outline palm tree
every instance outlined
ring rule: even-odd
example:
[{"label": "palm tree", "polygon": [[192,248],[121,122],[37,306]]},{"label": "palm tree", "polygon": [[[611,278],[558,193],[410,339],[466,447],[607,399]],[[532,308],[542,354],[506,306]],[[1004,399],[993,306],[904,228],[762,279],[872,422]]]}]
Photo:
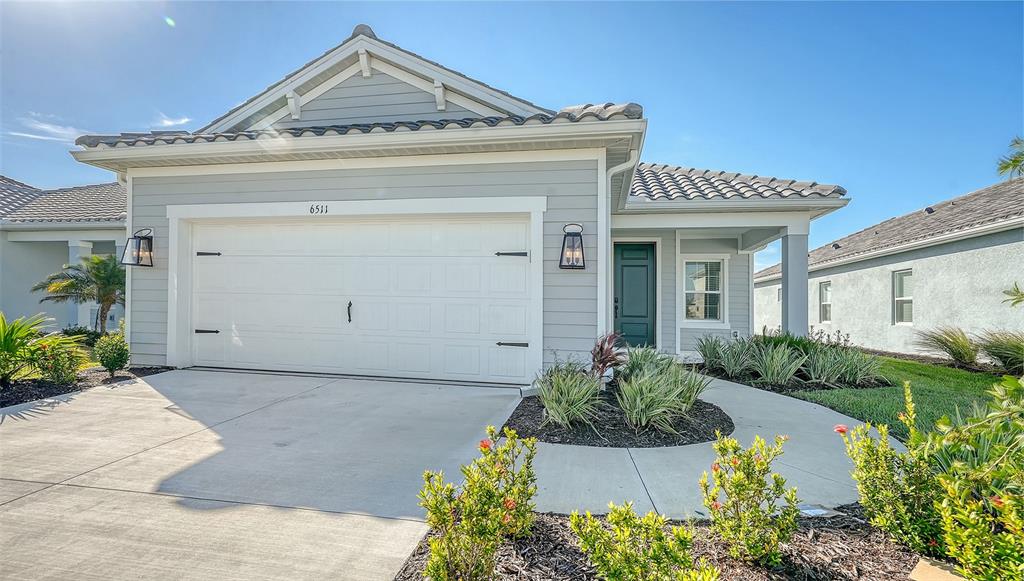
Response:
[{"label": "palm tree", "polygon": [[39,302],[50,301],[61,303],[70,301],[77,304],[90,303],[99,303],[99,331],[105,333],[107,317],[114,304],[125,305],[125,271],[115,256],[100,257],[94,255],[83,259],[81,265],[64,265],[63,270],[52,274],[32,287],[32,291],[44,291],[48,294]]},{"label": "palm tree", "polygon": [[999,174],[1007,176],[1011,178],[1015,177],[1024,176],[1024,138],[1017,136],[1011,141],[1009,145],[1011,152],[999,159],[997,169]]}]

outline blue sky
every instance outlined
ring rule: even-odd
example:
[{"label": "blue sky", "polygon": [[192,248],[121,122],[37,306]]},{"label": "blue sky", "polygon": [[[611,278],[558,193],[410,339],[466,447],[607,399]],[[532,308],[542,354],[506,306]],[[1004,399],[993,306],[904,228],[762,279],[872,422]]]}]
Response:
[{"label": "blue sky", "polygon": [[[643,157],[647,161],[842,184],[854,201],[846,208],[813,223],[811,244],[819,245],[882,220],[998,181],[994,165],[1012,137],[1024,132],[1024,3],[529,3],[210,3],[194,2],[96,3],[0,2],[0,131],[0,172],[44,188],[112,180],[112,174],[77,163],[67,154],[76,133],[165,129],[196,129],[344,39],[358,22],[369,23],[382,38],[551,109],[584,102],[633,101],[643,104],[650,124]],[[759,267],[777,260],[776,247],[758,254]]]}]

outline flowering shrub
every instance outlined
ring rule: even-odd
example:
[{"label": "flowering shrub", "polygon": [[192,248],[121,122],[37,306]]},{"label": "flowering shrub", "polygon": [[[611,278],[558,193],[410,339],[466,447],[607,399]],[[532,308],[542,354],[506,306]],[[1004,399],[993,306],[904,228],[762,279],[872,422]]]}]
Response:
[{"label": "flowering shrub", "polygon": [[749,449],[743,449],[736,439],[719,435],[713,446],[718,457],[711,467],[713,485],[709,483],[708,473],[704,472],[700,480],[705,506],[710,510],[713,528],[729,546],[729,553],[735,558],[767,564],[776,564],[780,561],[779,544],[789,540],[796,528],[798,514],[796,488],[786,489],[786,481],[781,475],[771,472],[771,463],[783,453],[782,446],[788,437],[778,435],[771,447],[758,435]]},{"label": "flowering shrub", "polygon": [[130,350],[124,334],[123,321],[121,328],[117,333],[105,335],[97,340],[94,349],[94,354],[101,365],[109,372],[112,378],[117,371],[127,367],[130,359]]},{"label": "flowering shrub", "polygon": [[506,428],[503,441],[499,442],[497,430],[489,425],[486,437],[478,445],[481,456],[461,468],[465,482],[458,489],[454,484],[444,482],[443,472],[424,472],[424,487],[419,496],[427,515],[427,523],[437,534],[429,540],[430,554],[425,571],[426,576],[437,581],[446,580],[474,581],[490,579],[493,575],[495,553],[503,538],[528,535],[533,520],[532,499],[536,491],[533,461],[535,454],[535,439],[519,439],[515,431]]},{"label": "flowering shrub", "polygon": [[684,527],[673,527],[666,532],[666,518],[652,511],[640,518],[634,511],[631,502],[620,506],[609,503],[608,527],[588,512],[582,516],[577,512],[573,512],[570,518],[570,526],[579,539],[580,546],[601,578],[616,581],[716,581],[719,576],[718,570],[702,562],[694,563],[690,554],[692,543],[692,533]]},{"label": "flowering shrub", "polygon": [[892,538],[918,552],[933,555],[943,555],[940,518],[933,505],[941,494],[928,457],[917,443],[921,437],[916,428],[916,418],[909,383],[904,383],[904,390],[907,410],[899,416],[911,434],[908,453],[898,452],[890,445],[888,427],[884,425],[877,426],[878,438],[873,437],[871,424],[862,425],[849,432],[837,429],[844,441],[847,453],[854,465],[852,476],[857,483],[860,502],[871,524],[888,533]]},{"label": "flowering shrub", "polygon": [[53,334],[45,336],[37,341],[31,358],[33,366],[39,371],[43,378],[58,385],[70,385],[76,381],[78,368],[87,360],[85,353],[81,350],[79,337],[69,337],[59,334]]}]

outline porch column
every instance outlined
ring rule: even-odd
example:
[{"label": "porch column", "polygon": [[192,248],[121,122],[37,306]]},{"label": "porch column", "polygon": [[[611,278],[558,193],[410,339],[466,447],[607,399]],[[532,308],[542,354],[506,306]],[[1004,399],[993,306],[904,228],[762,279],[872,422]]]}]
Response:
[{"label": "porch column", "polygon": [[[82,259],[87,258],[92,255],[92,242],[77,240],[68,240],[69,251],[68,256],[68,265],[78,265],[82,264]],[[86,326],[91,327],[92,323],[90,313],[93,304],[72,304],[69,306],[68,319],[68,324],[73,325]]]},{"label": "porch column", "polygon": [[808,330],[808,234],[791,234],[787,232],[782,238],[782,330],[798,336],[807,336]]}]

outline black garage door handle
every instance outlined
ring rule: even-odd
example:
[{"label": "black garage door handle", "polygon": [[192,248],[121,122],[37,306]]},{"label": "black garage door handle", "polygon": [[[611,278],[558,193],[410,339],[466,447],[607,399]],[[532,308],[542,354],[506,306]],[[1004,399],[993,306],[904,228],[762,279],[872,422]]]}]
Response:
[{"label": "black garage door handle", "polygon": [[521,347],[528,347],[530,343],[522,342],[504,342],[500,341],[495,344],[498,346]]},{"label": "black garage door handle", "polygon": [[196,334],[219,334],[220,332],[219,330],[207,329],[195,329],[194,332]]}]

